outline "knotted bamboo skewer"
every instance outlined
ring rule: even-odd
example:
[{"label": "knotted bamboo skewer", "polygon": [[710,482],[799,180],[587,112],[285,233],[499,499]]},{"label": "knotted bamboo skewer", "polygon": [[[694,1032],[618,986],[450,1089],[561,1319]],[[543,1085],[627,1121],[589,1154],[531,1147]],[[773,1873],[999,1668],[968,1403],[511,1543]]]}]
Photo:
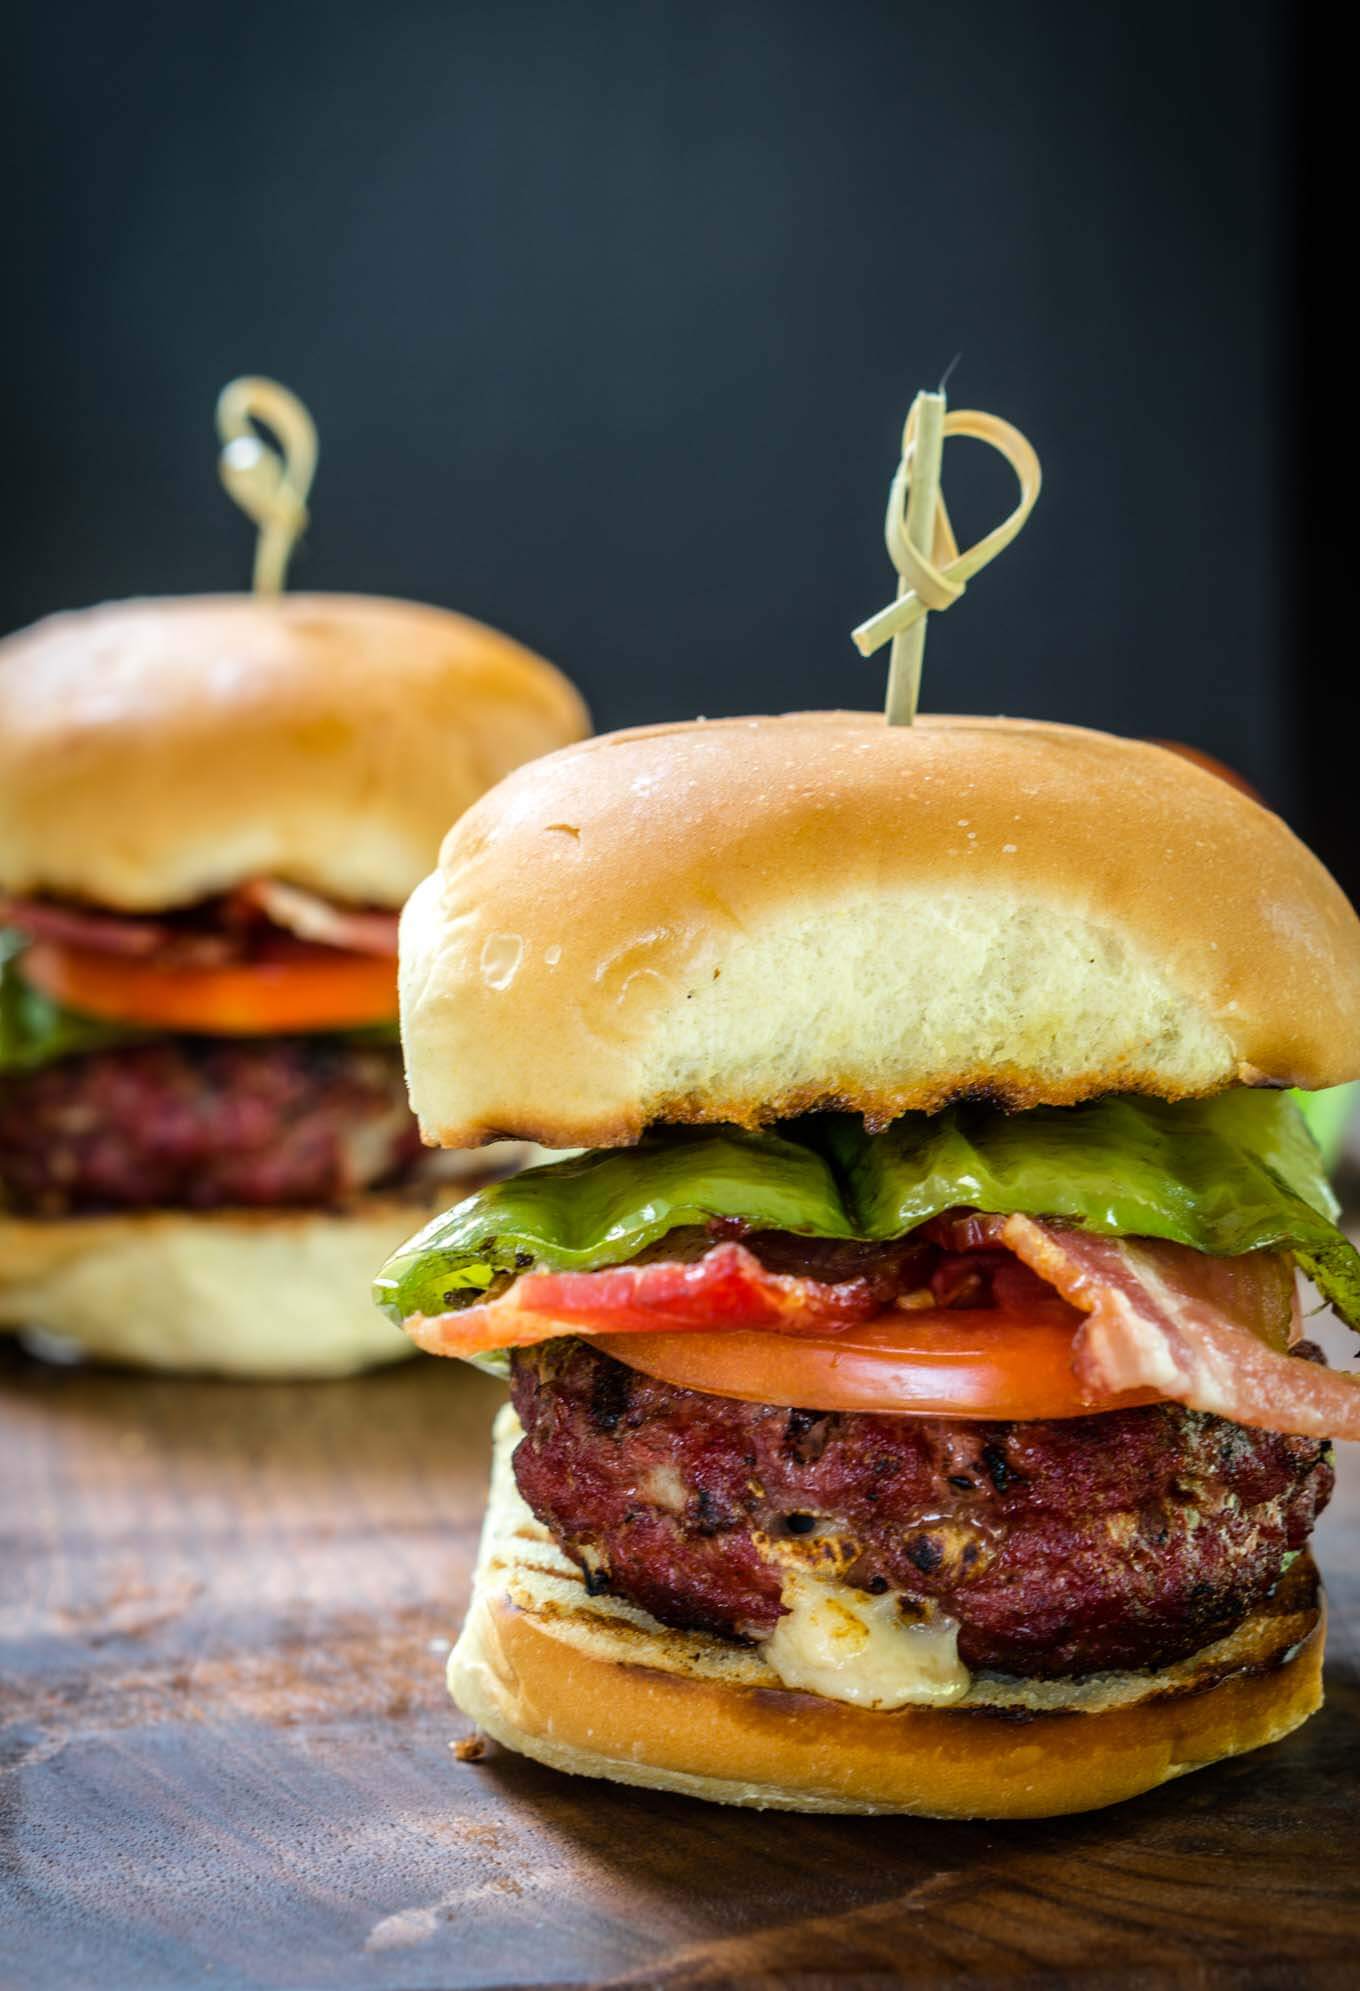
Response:
[{"label": "knotted bamboo skewer", "polygon": [[[317,430],[304,404],[278,383],[262,377],[241,377],[229,383],[220,393],[215,414],[222,446],[218,472],[228,493],[259,529],[252,584],[257,594],[273,595],[282,592],[289,560],[308,522],[307,500],[316,467],[318,447]],[[258,432],[262,421],[282,445],[282,454]]]},{"label": "knotted bamboo skewer", "polygon": [[[961,597],[969,580],[1008,545],[1026,521],[1042,486],[1038,456],[1022,433],[996,416],[971,409],[947,414],[944,387],[917,395],[904,426],[901,458],[890,489],[885,524],[886,549],[899,577],[897,599],[853,630],[851,639],[866,658],[890,640],[892,645],[885,712],[888,724],[912,724],[919,699],[928,612],[946,610]],[[959,552],[939,484],[944,439],[955,436],[973,437],[1000,452],[1014,471],[1020,486],[1020,502],[1000,525],[965,551]]]}]

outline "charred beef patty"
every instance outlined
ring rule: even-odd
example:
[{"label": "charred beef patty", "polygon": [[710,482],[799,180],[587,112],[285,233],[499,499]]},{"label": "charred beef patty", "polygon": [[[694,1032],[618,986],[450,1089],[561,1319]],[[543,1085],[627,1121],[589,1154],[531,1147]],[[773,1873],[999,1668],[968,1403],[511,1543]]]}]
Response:
[{"label": "charred beef patty", "polygon": [[156,1206],[197,1209],[231,1206],[325,1205],[401,1177],[423,1154],[416,1124],[408,1108],[399,1051],[336,1039],[303,1037],[246,1040],[169,1038],[68,1058],[33,1072],[0,1080],[0,1208],[37,1216]]},{"label": "charred beef patty", "polygon": [[1302,1548],[1334,1485],[1325,1444],[1253,1430],[1167,1404],[1053,1422],[963,1422],[882,1414],[827,1414],[741,1402],[674,1387],[636,1372],[578,1340],[558,1340],[515,1354],[512,1396],[526,1434],[514,1457],[515,1476],[527,1504],[586,1572],[591,1588],[620,1594],[671,1626],[749,1638],[768,1636],[781,1613],[779,1568],[760,1552],[759,1539],[809,1549],[852,1586],[930,1601],[960,1624],[958,1651],[966,1666],[1043,1677],[1169,1665],[1232,1629],[1270,1593],[1287,1551]]}]

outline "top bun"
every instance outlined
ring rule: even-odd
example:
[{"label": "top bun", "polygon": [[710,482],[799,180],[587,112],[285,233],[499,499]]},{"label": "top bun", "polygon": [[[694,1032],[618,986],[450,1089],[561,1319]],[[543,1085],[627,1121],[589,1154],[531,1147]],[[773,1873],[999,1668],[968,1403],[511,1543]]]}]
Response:
[{"label": "top bun", "polygon": [[162,910],[202,899],[251,877],[269,876],[356,903],[398,906],[427,869],[450,822],[511,767],[582,736],[589,726],[585,706],[563,675],[512,640],[478,623],[437,608],[358,596],[196,597],[119,602],[50,618],[0,643],[0,890],[75,898],[126,911]]},{"label": "top bun", "polygon": [[842,1107],[877,1123],[974,1093],[1023,1108],[1127,1090],[1178,1100],[1241,1083],[1323,1087],[1360,1074],[1360,923],[1333,879],[1279,818],[1219,777],[1160,747],[1058,724],[930,715],[903,729],[866,714],[823,713],[657,727],[605,736],[556,754],[506,779],[449,832],[437,872],[413,894],[401,926],[403,1033],[413,1101],[427,1139],[457,1147],[505,1134],[556,1146],[628,1144],[654,1121],[754,1124],[805,1111]]}]

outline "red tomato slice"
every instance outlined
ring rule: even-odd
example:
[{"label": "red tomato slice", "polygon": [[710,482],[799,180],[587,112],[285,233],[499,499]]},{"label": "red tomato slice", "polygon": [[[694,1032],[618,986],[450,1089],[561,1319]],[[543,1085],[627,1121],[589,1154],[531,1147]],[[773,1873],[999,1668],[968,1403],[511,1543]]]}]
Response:
[{"label": "red tomato slice", "polygon": [[1022,1309],[946,1309],[900,1313],[822,1336],[743,1331],[602,1335],[592,1344],[622,1362],[667,1383],[712,1394],[823,1411],[855,1411],[988,1419],[1058,1419],[1158,1401],[1154,1391],[1132,1391],[1094,1399],[1083,1392],[1072,1369],[1072,1341],[1085,1316],[1057,1298]]},{"label": "red tomato slice", "polygon": [[397,1011],[396,979],[392,959],[292,941],[276,943],[258,960],[227,966],[158,966],[151,961],[55,942],[37,942],[24,949],[20,973],[32,987],[70,1009],[105,1020],[170,1030],[247,1035],[361,1027],[393,1021]]}]

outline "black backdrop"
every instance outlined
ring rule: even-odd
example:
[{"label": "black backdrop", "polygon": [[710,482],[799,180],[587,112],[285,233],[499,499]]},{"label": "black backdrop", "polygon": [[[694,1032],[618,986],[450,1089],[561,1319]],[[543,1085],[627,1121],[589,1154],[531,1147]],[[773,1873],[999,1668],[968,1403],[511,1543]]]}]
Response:
[{"label": "black backdrop", "polygon": [[[273,372],[309,400],[323,435],[312,528],[294,583],[429,597],[504,625],[573,672],[605,725],[669,714],[879,701],[883,671],[851,650],[848,628],[891,595],[880,517],[905,405],[962,348],[950,398],[1010,416],[1040,448],[1047,489],[1025,534],[930,634],[927,704],[1053,715],[1200,743],[1236,764],[1307,827],[1312,786],[1291,588],[1299,433],[1287,389],[1297,292],[1294,65],[1287,8],[1240,0],[1141,0],[1141,5],[667,0],[281,4],[26,6],[9,52],[21,197],[13,202],[0,626],[108,595],[244,586],[251,534],[215,485],[215,390],[236,371]],[[952,445],[947,478],[962,532],[973,535],[1010,503],[1009,474],[973,445]]]}]

